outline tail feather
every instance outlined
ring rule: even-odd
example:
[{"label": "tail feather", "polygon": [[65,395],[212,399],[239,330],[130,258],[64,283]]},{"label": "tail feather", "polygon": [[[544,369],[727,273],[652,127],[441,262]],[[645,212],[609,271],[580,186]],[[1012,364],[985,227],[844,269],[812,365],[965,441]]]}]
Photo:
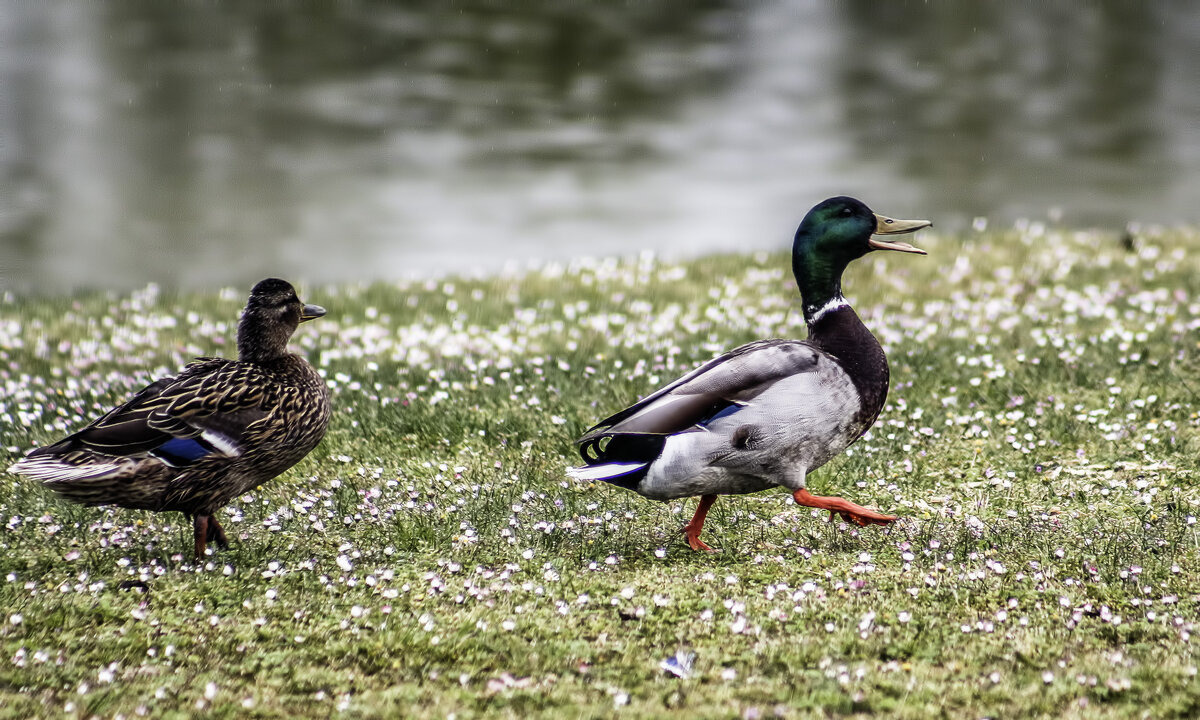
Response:
[{"label": "tail feather", "polygon": [[126,474],[129,463],[112,460],[80,464],[70,463],[55,457],[37,456],[23,459],[8,468],[8,472],[30,478],[48,485],[59,483],[86,482],[111,479]]},{"label": "tail feather", "polygon": [[637,493],[639,484],[649,471],[650,463],[635,463],[613,462],[572,468],[568,469],[568,474],[572,477],[582,481],[589,482],[597,480],[619,486]]},{"label": "tail feather", "polygon": [[38,481],[66,500],[89,506],[114,505],[134,509],[162,510],[163,506],[162,494],[176,472],[171,467],[155,457],[130,458],[105,456],[101,454],[75,452],[64,457],[47,455],[31,455],[9,467],[8,471]]},{"label": "tail feather", "polygon": [[661,454],[668,436],[664,434],[603,432],[585,436],[578,443],[581,457],[587,465],[638,462],[647,464],[654,461]]},{"label": "tail feather", "polygon": [[598,480],[617,485],[636,492],[640,483],[649,471],[652,464],[660,455],[668,436],[663,434],[637,433],[617,433],[601,432],[585,436],[579,443],[579,452],[586,465],[569,470],[570,475],[577,479],[588,481]]},{"label": "tail feather", "polygon": [[631,474],[648,467],[648,463],[606,463],[608,464],[593,465],[569,468],[568,473],[571,477],[579,480],[592,481],[598,480],[610,482],[622,476]]}]

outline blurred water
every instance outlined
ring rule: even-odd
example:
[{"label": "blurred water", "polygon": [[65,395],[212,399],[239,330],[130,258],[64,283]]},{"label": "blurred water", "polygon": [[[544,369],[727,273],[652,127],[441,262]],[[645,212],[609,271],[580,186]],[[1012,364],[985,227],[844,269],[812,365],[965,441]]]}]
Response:
[{"label": "blurred water", "polygon": [[12,0],[0,6],[0,287],[45,294],[91,287],[247,285],[266,274],[312,283],[498,269],[508,262],[655,251],[669,255],[751,248],[783,248],[806,208],[832,193],[852,193],[884,213],[933,219],[943,229],[963,228],[977,215],[1003,225],[1021,217],[1119,229],[1130,223],[1196,222],[1200,213],[1200,90],[1194,76],[1200,44],[1200,7],[1186,2],[995,3],[843,2],[627,2],[454,0],[418,10],[381,2],[273,2],[254,7],[196,2],[34,3]]}]

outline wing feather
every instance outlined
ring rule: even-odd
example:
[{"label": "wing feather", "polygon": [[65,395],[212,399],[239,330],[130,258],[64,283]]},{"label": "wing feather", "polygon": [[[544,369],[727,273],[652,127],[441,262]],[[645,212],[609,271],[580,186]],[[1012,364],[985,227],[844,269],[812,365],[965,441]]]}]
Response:
[{"label": "wing feather", "polygon": [[626,409],[609,417],[587,431],[581,440],[581,444],[598,435],[612,433],[677,433],[702,425],[715,416],[728,411],[732,405],[745,405],[780,380],[817,369],[823,353],[807,343],[794,340],[771,339],[759,341],[742,346],[712,360]]},{"label": "wing feather", "polygon": [[264,372],[256,367],[220,358],[201,358],[186,367],[179,375],[160,379],[138,392],[129,401],[107,413],[82,430],[54,444],[34,451],[29,457],[62,455],[80,450],[88,450],[115,457],[132,456],[149,453],[175,439],[201,438],[216,451],[231,457],[242,453],[241,441],[251,425],[267,416],[267,410],[263,408],[264,392],[256,386],[254,375]]}]

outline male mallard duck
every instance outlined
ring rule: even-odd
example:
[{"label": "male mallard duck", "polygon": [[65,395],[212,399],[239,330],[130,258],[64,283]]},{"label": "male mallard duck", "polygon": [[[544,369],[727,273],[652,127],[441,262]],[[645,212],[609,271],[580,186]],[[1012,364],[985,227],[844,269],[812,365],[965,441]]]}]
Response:
[{"label": "male mallard duck", "polygon": [[300,323],[325,315],[323,307],[302,304],[291,284],[279,279],[265,279],[254,286],[238,326],[238,360],[199,357],[175,376],[159,379],[82,430],[54,444],[35,450],[9,470],[38,480],[69,500],[87,505],[108,505],[157,511],[181,511],[193,519],[196,558],[202,557],[209,540],[226,550],[228,541],[214,513],[233,499],[284,472],[311,451],[324,436],[332,412],[326,383],[303,358],[287,352],[287,342]]},{"label": "male mallard duck", "polygon": [[707,513],[718,495],[751,493],[778,485],[790,489],[797,504],[829,510],[858,525],[887,524],[897,520],[840,498],[812,496],[806,488],[806,475],[826,463],[865,433],[880,413],[888,391],[889,369],[883,350],[841,294],[841,276],[849,263],[875,249],[926,254],[910,244],[872,236],[908,233],[932,224],[926,221],[896,220],[877,215],[855,198],[837,197],[822,201],[805,216],[796,233],[793,248],[793,272],[801,294],[808,335],[806,341],[775,339],[753,342],[722,355],[591,428],[577,443],[586,466],[571,470],[576,478],[610,482],[657,501],[700,495],[694,518],[682,529],[692,550],[711,550],[699,537]]}]

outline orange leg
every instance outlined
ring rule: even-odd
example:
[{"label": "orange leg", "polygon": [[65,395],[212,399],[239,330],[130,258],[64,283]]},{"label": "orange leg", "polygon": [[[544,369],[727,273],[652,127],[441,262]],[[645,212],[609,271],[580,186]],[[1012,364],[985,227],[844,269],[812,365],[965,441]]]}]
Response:
[{"label": "orange leg", "polygon": [[194,532],[194,551],[196,559],[203,559],[208,542],[214,542],[221,550],[227,550],[229,546],[225,533],[216,518],[211,515],[198,515],[193,516]]},{"label": "orange leg", "polygon": [[811,495],[807,489],[803,488],[794,492],[793,497],[799,505],[829,510],[831,519],[836,512],[844,519],[857,525],[861,526],[874,525],[886,525],[898,520],[897,516],[880,514],[839,497],[823,497]]},{"label": "orange leg", "polygon": [[193,518],[194,532],[194,556],[196,560],[201,560],[204,556],[209,533],[208,523],[210,518],[208,515],[195,515]]},{"label": "orange leg", "polygon": [[208,522],[207,540],[216,544],[219,549],[224,550],[228,550],[229,546],[227,538],[215,515],[210,515]]},{"label": "orange leg", "polygon": [[703,550],[709,552],[715,552],[715,550],[703,542],[699,538],[707,513],[717,498],[717,495],[702,495],[692,520],[686,525],[682,529],[690,547],[694,550]]}]

